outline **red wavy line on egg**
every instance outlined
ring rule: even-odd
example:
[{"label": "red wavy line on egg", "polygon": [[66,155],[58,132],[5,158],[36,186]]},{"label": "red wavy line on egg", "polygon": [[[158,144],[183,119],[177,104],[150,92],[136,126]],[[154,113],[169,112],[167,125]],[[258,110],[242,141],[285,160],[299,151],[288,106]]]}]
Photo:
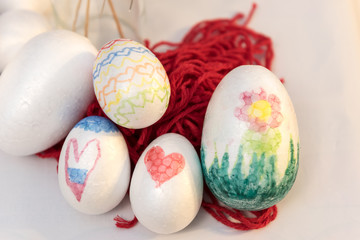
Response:
[{"label": "red wavy line on egg", "polygon": [[102,51],[107,49],[114,45],[118,42],[131,41],[124,39],[115,39],[117,40],[113,40],[104,45],[100,50],[97,55],[97,58],[101,52],[102,54]]}]

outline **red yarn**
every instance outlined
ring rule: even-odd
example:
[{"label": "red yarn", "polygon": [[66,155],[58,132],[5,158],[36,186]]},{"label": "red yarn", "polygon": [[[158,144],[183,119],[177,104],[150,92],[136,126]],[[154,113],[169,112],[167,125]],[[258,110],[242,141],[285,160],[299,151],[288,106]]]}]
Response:
[{"label": "red yarn", "polygon": [[58,158],[59,160],[61,150],[64,140],[63,140],[54,146],[42,152],[35,154],[39,157],[44,158],[55,158],[58,162]]},{"label": "red yarn", "polygon": [[[270,69],[273,57],[272,40],[268,37],[254,31],[247,27],[256,7],[255,3],[247,19],[243,14],[237,14],[233,19],[222,19],[200,22],[190,30],[180,43],[160,42],[151,47],[149,41],[145,40],[145,44],[158,58],[162,63],[168,75],[171,86],[171,95],[168,108],[164,116],[156,123],[148,128],[135,130],[119,127],[127,142],[131,159],[135,165],[143,151],[155,138],[166,133],[173,132],[183,135],[192,143],[198,152],[200,148],[203,123],[207,105],[216,86],[227,73],[238,66],[247,64],[260,65]],[[217,220],[230,227],[241,230],[257,229],[265,226],[275,218],[277,214],[276,206],[260,211],[245,212],[221,206],[211,192],[207,190],[210,201],[204,201],[201,206]],[[96,100],[88,108],[87,116],[94,115],[100,115],[106,117]],[[115,220],[118,227],[123,228],[130,228],[136,224],[137,218],[127,221],[117,216]],[[43,153],[37,155],[41,157],[53,157],[58,158],[61,147],[59,145]],[[250,217],[244,216],[249,213],[254,216]],[[160,51],[165,47],[167,51]]]},{"label": "red yarn", "polygon": [[[239,230],[245,230],[258,229],[264,227],[276,218],[277,214],[277,209],[276,205],[264,210],[256,211],[242,211],[235,209],[231,209],[227,207],[221,206],[219,202],[205,185],[205,191],[208,195],[210,199],[210,202],[202,201],[202,207],[218,221],[229,227]],[[245,216],[252,214],[254,216]]]},{"label": "red yarn", "polygon": [[133,220],[126,220],[117,215],[114,219],[115,222],[116,220],[116,226],[120,228],[131,228],[135,226],[138,221],[136,217],[134,216]]}]

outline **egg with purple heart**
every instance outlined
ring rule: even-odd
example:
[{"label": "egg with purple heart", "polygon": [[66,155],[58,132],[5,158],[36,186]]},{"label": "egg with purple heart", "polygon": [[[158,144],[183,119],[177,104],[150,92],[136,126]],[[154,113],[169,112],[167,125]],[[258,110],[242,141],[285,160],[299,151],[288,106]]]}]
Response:
[{"label": "egg with purple heart", "polygon": [[109,120],[105,118],[97,116],[91,116],[83,119],[75,125],[68,135],[63,145],[59,160],[58,173],[58,177],[60,189],[66,201],[74,208],[81,212],[88,214],[101,214],[111,210],[119,204],[125,195],[128,188],[130,177],[130,161],[127,146],[123,136],[116,126]]}]

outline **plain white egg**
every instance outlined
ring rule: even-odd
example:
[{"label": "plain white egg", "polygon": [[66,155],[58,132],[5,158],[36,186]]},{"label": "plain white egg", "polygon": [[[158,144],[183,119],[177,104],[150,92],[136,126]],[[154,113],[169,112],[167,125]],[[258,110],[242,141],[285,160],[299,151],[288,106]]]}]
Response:
[{"label": "plain white egg", "polygon": [[92,67],[97,51],[88,39],[75,33],[64,30],[54,30],[38,35],[25,44],[14,60],[7,65],[0,77],[0,124],[1,128],[0,135],[0,149],[9,154],[16,155],[30,155],[44,150],[54,145],[66,136],[71,129],[85,114],[87,107],[94,98],[92,86]]}]

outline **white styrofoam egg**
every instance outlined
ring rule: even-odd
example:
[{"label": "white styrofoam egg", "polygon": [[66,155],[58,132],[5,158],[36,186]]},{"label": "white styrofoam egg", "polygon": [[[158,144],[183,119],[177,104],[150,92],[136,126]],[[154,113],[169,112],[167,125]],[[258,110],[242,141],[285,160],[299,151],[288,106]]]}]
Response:
[{"label": "white styrofoam egg", "polygon": [[17,9],[21,9],[33,11],[46,15],[50,14],[52,10],[51,0],[1,0],[0,3],[0,14],[9,11]]},{"label": "white styrofoam egg", "polygon": [[2,72],[6,64],[10,62],[15,56],[24,44],[28,41],[35,36],[39,34],[50,30],[51,28],[50,24],[46,18],[38,13],[32,11],[24,10],[13,10],[0,15],[0,72]]},{"label": "white styrofoam egg", "polygon": [[125,195],[127,191],[130,179],[130,161],[127,146],[123,136],[114,123],[105,118],[97,116],[91,116],[81,120],[70,132],[65,141],[62,148],[59,160],[58,171],[58,178],[61,191],[66,201],[74,208],[83,213],[90,214],[101,214],[111,210],[119,204]]},{"label": "white styrofoam egg", "polygon": [[164,68],[160,62],[152,52],[139,43],[131,40],[119,39],[110,42],[103,46],[99,52],[93,68],[93,79],[95,94],[100,105],[107,116],[113,121],[119,125],[128,128],[135,129],[144,128],[151,125],[160,119],[166,111],[170,96],[170,86],[168,78]]},{"label": "white styrofoam egg", "polygon": [[197,154],[191,143],[184,137],[178,134],[173,133],[169,133],[156,138],[144,151],[138,161],[134,170],[130,186],[130,202],[135,215],[141,224],[150,230],[157,233],[166,234],[173,233],[181,230],[191,223],[197,214],[201,205],[203,193],[203,182],[200,162]]},{"label": "white styrofoam egg", "polygon": [[299,138],[298,127],[294,108],[285,88],[274,74],[262,66],[246,65],[234,69],[224,77],[215,90],[207,108],[202,135],[201,160],[205,180],[209,188],[216,197],[230,207],[243,210],[260,210],[272,206],[284,198],[294,183],[298,169],[299,159]]},{"label": "white styrofoam egg", "polygon": [[87,107],[94,98],[92,86],[92,67],[97,51],[88,39],[75,33],[64,30],[55,30],[40,34],[28,41],[19,52],[14,60],[7,65],[0,77],[0,149],[9,154],[16,155],[30,155],[44,150],[52,146],[65,137],[71,129],[85,114]]}]

